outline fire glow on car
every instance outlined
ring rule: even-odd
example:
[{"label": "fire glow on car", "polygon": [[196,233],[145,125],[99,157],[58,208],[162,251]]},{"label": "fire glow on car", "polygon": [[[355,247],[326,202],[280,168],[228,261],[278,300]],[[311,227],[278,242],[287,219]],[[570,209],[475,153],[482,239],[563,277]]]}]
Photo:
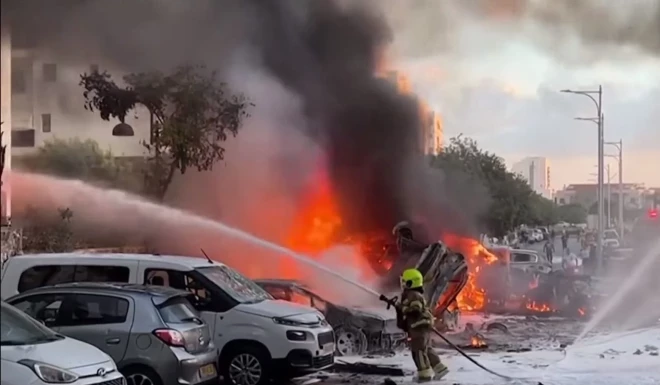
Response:
[{"label": "fire glow on car", "polygon": [[[342,255],[341,265],[359,273],[361,278],[369,282],[374,282],[378,277],[386,275],[393,266],[392,245],[388,248],[387,243],[392,241],[392,234],[347,234],[338,208],[339,204],[330,182],[322,170],[317,174],[308,196],[297,215],[287,237],[286,246],[294,250],[319,259],[322,254],[335,246],[342,245],[350,248],[351,252]],[[438,237],[451,249],[460,252],[466,259],[468,267],[467,282],[456,299],[456,305],[461,312],[485,311],[491,301],[495,301],[495,293],[487,289],[485,276],[500,265],[507,263],[497,253],[490,251],[476,239],[454,234],[444,234]],[[292,260],[288,260],[277,278],[303,279],[301,267]],[[547,313],[554,310],[550,303],[529,300],[522,304],[522,308],[529,312]],[[528,285],[531,290],[538,285],[538,277],[531,277]]]}]

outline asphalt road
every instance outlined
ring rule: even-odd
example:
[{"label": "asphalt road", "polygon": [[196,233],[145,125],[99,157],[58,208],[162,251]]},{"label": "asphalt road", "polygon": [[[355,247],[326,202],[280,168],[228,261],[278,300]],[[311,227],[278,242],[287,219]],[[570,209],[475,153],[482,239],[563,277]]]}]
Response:
[{"label": "asphalt road", "polygon": [[[581,248],[581,245],[577,237],[572,236],[568,240],[568,248],[570,252],[575,254],[579,256]],[[543,248],[546,241],[531,243],[521,245],[521,249],[535,250],[540,253],[544,253]],[[554,256],[559,257],[563,256],[564,254],[562,246],[561,237],[557,235],[554,241],[555,251]],[[553,263],[561,263],[556,257]]]}]

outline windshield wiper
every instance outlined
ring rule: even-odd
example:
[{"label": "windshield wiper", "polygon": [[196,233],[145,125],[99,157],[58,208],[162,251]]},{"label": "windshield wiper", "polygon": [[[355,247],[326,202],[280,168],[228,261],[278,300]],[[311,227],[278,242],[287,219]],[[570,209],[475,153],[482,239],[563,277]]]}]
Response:
[{"label": "windshield wiper", "polygon": [[262,302],[266,299],[262,298],[257,298],[259,299],[254,299],[245,301],[242,303],[247,304],[254,304]]},{"label": "windshield wiper", "polygon": [[187,317],[180,320],[183,322],[194,322],[198,324],[203,324],[203,321],[198,317]]}]

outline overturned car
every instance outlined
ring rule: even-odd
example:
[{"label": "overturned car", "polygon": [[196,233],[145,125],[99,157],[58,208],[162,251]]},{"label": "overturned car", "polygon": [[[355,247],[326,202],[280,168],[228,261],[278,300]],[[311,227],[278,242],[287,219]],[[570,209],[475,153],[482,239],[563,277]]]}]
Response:
[{"label": "overturned car", "polygon": [[397,327],[395,313],[383,309],[341,305],[328,301],[317,294],[309,287],[299,281],[280,279],[263,279],[254,281],[262,287],[275,298],[314,307],[323,313],[328,321],[335,331],[336,353],[343,356],[358,355],[388,351],[404,346],[406,339],[405,333]]},{"label": "overturned car", "polygon": [[394,227],[392,234],[393,240],[369,249],[376,251],[367,257],[378,266],[386,265],[390,267],[381,273],[385,276],[385,291],[392,293],[400,291],[400,276],[405,269],[416,268],[424,275],[424,293],[428,304],[432,304],[436,321],[436,328],[443,330],[455,329],[458,321],[459,310],[455,300],[468,281],[468,267],[466,258],[460,253],[452,251],[442,242],[427,243],[414,238],[411,226],[406,222],[401,222]]}]

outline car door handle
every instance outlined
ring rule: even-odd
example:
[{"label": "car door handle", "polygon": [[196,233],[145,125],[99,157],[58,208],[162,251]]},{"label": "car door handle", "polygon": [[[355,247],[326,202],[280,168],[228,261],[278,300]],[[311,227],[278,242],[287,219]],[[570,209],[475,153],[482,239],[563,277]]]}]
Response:
[{"label": "car door handle", "polygon": [[108,338],[104,341],[108,344],[115,345],[120,343],[121,342],[120,338]]}]

